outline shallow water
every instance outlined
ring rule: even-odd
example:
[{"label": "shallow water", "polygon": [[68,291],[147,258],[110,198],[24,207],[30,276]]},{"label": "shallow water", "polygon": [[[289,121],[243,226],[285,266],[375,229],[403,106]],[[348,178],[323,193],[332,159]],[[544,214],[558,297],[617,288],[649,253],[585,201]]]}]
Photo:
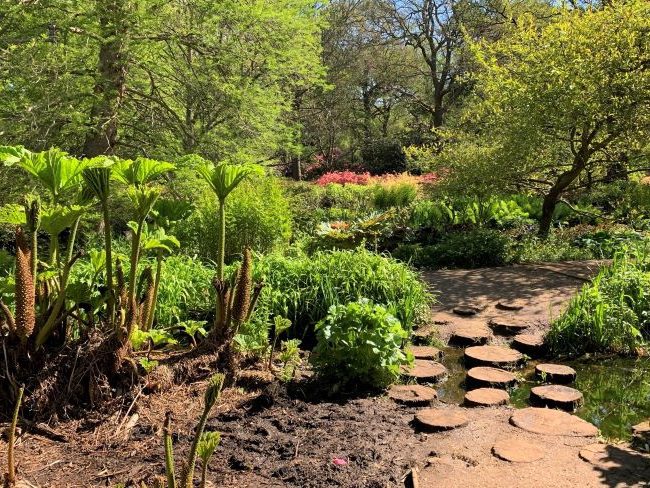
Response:
[{"label": "shallow water", "polygon": [[[599,427],[603,436],[612,439],[628,439],[631,434],[631,426],[650,418],[650,358],[597,358],[593,357],[570,361],[556,361],[573,367],[577,373],[576,383],[569,386],[576,388],[584,394],[584,404],[575,414]],[[462,404],[465,395],[464,382],[466,370],[463,363],[463,349],[447,348],[442,361],[449,370],[449,379],[436,388],[440,399],[447,403]],[[522,380],[517,388],[511,391],[511,405],[520,408],[528,406],[528,399],[531,388],[541,383],[535,380],[534,367],[539,361],[529,361],[524,369],[518,371]]]}]

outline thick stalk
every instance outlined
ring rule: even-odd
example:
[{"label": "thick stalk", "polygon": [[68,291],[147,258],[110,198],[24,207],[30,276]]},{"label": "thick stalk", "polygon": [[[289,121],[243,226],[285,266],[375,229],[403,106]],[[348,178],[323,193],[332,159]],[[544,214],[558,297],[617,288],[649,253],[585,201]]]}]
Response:
[{"label": "thick stalk", "polygon": [[161,277],[163,258],[162,251],[159,251],[157,257],[157,265],[154,280],[154,288],[151,309],[147,318],[146,330],[150,330],[153,324],[155,313],[157,301],[159,286]]},{"label": "thick stalk", "polygon": [[79,216],[75,221],[71,229],[71,232],[68,243],[67,256],[66,263],[71,261],[74,255],[74,249],[78,228],[80,224],[81,216]]},{"label": "thick stalk", "polygon": [[56,265],[58,260],[59,238],[58,234],[54,235],[54,234],[50,236],[49,255],[49,264],[52,266]]},{"label": "thick stalk", "polygon": [[36,289],[37,281],[37,276],[38,254],[38,247],[37,230],[33,230],[31,234],[31,248],[32,252],[31,259],[32,274],[34,281],[34,289]]},{"label": "thick stalk", "polygon": [[113,281],[112,241],[112,237],[110,223],[110,211],[107,201],[103,201],[102,206],[104,233],[104,239],[106,262],[106,271],[107,301],[107,316],[110,324],[114,323],[114,315],[115,297]]},{"label": "thick stalk", "polygon": [[16,474],[14,452],[15,440],[15,436],[18,420],[20,407],[21,405],[24,392],[24,387],[21,387],[18,392],[15,408],[13,413],[12,422],[8,432],[8,437],[7,460],[8,471],[6,475],[5,484],[6,487],[11,487],[15,486],[16,480]]},{"label": "thick stalk", "polygon": [[133,237],[130,263],[128,296],[129,318],[127,326],[127,336],[130,337],[134,327],[136,319],[136,309],[137,305],[136,298],[136,285],[137,269],[140,253],[140,245],[144,220],[144,218],[138,222],[137,230]]},{"label": "thick stalk", "polygon": [[194,473],[198,447],[199,442],[202,435],[203,434],[212,405],[206,403],[201,417],[195,431],[195,435],[188,456],[187,462],[181,483],[183,488],[193,488],[193,483]]},{"label": "thick stalk", "polygon": [[219,232],[218,251],[217,274],[219,279],[222,280],[224,279],[225,247],[225,236],[226,232],[225,213],[225,199],[219,199]]},{"label": "thick stalk", "polygon": [[163,428],[163,442],[165,457],[165,465],[167,480],[167,488],[176,488],[176,481],[174,467],[174,461],[171,428],[171,412],[167,412]]}]

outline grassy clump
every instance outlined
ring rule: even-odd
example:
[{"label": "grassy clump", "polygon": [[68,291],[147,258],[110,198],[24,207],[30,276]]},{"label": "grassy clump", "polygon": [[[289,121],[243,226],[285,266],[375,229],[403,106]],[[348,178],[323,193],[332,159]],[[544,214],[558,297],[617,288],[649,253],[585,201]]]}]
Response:
[{"label": "grassy clump", "polygon": [[650,334],[650,260],[644,251],[639,252],[623,252],[617,255],[611,265],[602,269],[599,273],[589,284],[585,285],[578,295],[571,301],[567,310],[553,324],[547,337],[547,341],[553,353],[575,355],[591,352],[610,352],[633,354],[646,345]]}]

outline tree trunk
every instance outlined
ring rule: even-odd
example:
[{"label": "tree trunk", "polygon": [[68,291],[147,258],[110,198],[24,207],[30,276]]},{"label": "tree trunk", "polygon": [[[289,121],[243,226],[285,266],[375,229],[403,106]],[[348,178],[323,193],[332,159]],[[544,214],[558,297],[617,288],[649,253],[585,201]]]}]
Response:
[{"label": "tree trunk", "polygon": [[90,157],[113,153],[117,139],[119,111],[123,100],[126,86],[127,60],[128,13],[125,0],[96,0],[96,11],[99,18],[101,40],[96,79],[94,89],[95,100],[91,109],[90,118],[94,128],[87,134],[84,144],[83,152],[85,156]]},{"label": "tree trunk", "polygon": [[571,169],[559,175],[556,181],[544,197],[543,202],[538,234],[540,238],[545,239],[549,236],[553,215],[559,198],[562,193],[580,174],[585,168],[587,160],[584,156],[579,153],[574,159]]}]

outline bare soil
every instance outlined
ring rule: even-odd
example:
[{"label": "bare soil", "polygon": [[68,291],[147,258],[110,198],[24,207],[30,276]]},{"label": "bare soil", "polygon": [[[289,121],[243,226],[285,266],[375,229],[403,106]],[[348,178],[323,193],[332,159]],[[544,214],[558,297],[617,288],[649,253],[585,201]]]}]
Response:
[{"label": "bare soil", "polygon": [[[605,445],[589,462],[579,457],[580,451],[598,442],[598,438],[542,435],[522,430],[509,422],[514,410],[508,406],[467,409],[438,402],[435,407],[460,412],[468,418],[468,425],[442,433],[421,432],[412,422],[419,409],[395,403],[384,394],[367,395],[362,392],[340,392],[330,397],[307,377],[288,388],[272,380],[268,373],[252,369],[245,374],[239,387],[227,389],[208,422],[208,429],[222,432],[222,442],[208,468],[212,487],[401,487],[413,467],[421,487],[600,487],[650,486],[650,461],[646,455],[623,446]],[[53,420],[41,429],[27,428],[20,437],[16,448],[20,477],[34,486],[53,487],[138,486],[164,474],[161,429],[166,410],[173,412],[177,463],[188,449],[194,425],[202,409],[203,382],[168,387],[162,392],[138,395],[133,403],[126,401],[114,414],[89,413],[79,420]],[[459,303],[495,304],[498,300],[524,302],[521,312],[542,332],[549,322],[549,310],[555,314],[595,267],[586,271],[584,262],[567,265],[524,266],[474,271],[440,271],[426,276],[441,291],[437,313],[445,313]],[[531,462],[508,462],[493,455],[495,443],[505,449],[510,438],[530,444],[543,453],[542,458]],[[4,471],[5,440],[0,440],[0,465]],[[63,437],[67,442],[53,440],[47,428]],[[452,331],[443,324],[439,326],[443,337]],[[8,412],[0,412],[0,421],[7,421]]]}]

